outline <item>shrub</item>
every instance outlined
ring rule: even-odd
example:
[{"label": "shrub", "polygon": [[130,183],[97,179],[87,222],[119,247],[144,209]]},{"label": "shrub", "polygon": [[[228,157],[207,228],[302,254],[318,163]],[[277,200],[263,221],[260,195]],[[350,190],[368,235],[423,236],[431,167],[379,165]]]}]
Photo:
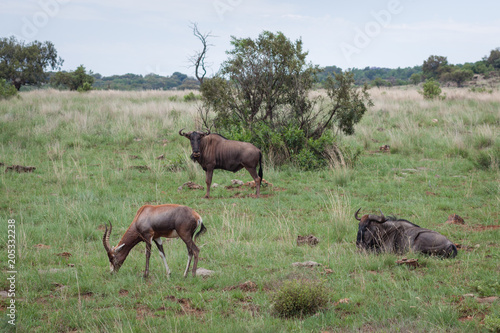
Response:
[{"label": "shrub", "polygon": [[272,296],[273,306],[273,310],[277,316],[284,318],[301,317],[313,314],[322,308],[324,308],[328,302],[329,296],[328,291],[322,282],[305,280],[291,280],[285,282],[279,290]]},{"label": "shrub", "polygon": [[484,324],[485,328],[492,332],[499,333],[500,331],[500,317],[492,315],[486,315],[484,319]]},{"label": "shrub", "polygon": [[188,94],[184,95],[185,96],[183,98],[184,102],[189,102],[194,101],[200,98],[199,97],[199,96],[194,94],[193,92],[189,92]]},{"label": "shrub", "polygon": [[88,82],[85,82],[81,85],[83,86],[78,87],[77,90],[79,92],[85,92],[89,91],[93,89],[92,86],[92,84]]},{"label": "shrub", "polygon": [[442,91],[438,82],[432,79],[428,79],[423,85],[423,91],[419,91],[419,93],[423,95],[424,99],[430,100],[435,99],[444,99],[446,95],[441,95]]},{"label": "shrub", "polygon": [[11,84],[7,83],[5,79],[0,79],[0,100],[2,99],[6,99],[10,98],[14,96],[17,96],[18,92],[16,88]]}]

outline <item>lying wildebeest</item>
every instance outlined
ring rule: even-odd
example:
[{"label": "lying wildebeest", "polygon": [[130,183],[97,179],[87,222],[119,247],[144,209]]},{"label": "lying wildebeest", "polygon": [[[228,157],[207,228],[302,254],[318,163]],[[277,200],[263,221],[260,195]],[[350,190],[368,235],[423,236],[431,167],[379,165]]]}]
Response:
[{"label": "lying wildebeest", "polygon": [[445,237],[438,232],[423,228],[408,221],[403,219],[399,219],[389,216],[386,218],[381,211],[381,216],[375,215],[365,215],[358,219],[358,213],[361,208],[355,214],[355,218],[360,221],[357,236],[356,244],[358,248],[379,252],[388,252],[401,253],[409,251],[420,252],[431,255],[436,255],[446,257],[455,257],[457,253],[457,249],[455,245]]},{"label": "lying wildebeest", "polygon": [[[191,158],[199,163],[206,172],[206,179],[207,189],[205,198],[209,198],[211,182],[214,169],[221,169],[236,172],[243,168],[247,169],[254,180],[256,185],[256,196],[260,197],[260,187],[263,176],[262,167],[262,154],[260,150],[251,143],[229,140],[218,134],[212,134],[209,132],[193,131],[184,133],[182,128],[179,132],[180,135],[190,139],[191,145],[193,151]],[[259,171],[257,174],[257,167],[259,164]]]}]

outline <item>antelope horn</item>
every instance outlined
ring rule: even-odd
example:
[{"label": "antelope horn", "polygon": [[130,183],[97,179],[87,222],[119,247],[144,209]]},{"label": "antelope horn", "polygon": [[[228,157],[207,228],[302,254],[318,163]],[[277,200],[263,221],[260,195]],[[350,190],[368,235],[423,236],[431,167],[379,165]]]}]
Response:
[{"label": "antelope horn", "polygon": [[103,244],[107,252],[109,253],[111,250],[109,243],[109,238],[112,230],[112,226],[111,222],[109,222],[110,226],[109,231],[108,233],[108,228],[106,224],[106,227],[105,232],[103,238]]},{"label": "antelope horn", "polygon": [[360,220],[362,219],[358,218],[358,214],[361,209],[361,207],[356,211],[355,215],[355,219],[359,221],[362,221]]}]

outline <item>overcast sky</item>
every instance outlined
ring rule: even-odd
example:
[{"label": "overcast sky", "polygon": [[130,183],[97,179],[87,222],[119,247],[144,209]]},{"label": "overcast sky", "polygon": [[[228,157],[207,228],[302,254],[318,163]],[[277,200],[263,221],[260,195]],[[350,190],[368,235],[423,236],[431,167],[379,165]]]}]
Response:
[{"label": "overcast sky", "polygon": [[451,64],[479,61],[500,45],[500,0],[461,1],[457,0],[395,0],[307,1],[299,0],[281,1],[259,0],[186,0],[182,1],[160,0],[0,0],[0,37],[14,36],[25,41],[51,41],[64,61],[63,70],[75,70],[81,63],[89,70],[106,76],[126,73],[171,75],[175,70],[193,76],[188,59],[202,45],[192,34],[189,22],[197,22],[200,31],[213,34],[207,59],[210,64],[210,74],[216,73],[230,48],[231,35],[240,38],[255,38],[264,30],[283,32],[291,40],[302,38],[304,49],[309,51],[308,62],[322,66],[335,65],[342,68],[363,68],[367,66],[396,68],[420,65],[431,55],[446,56]]}]

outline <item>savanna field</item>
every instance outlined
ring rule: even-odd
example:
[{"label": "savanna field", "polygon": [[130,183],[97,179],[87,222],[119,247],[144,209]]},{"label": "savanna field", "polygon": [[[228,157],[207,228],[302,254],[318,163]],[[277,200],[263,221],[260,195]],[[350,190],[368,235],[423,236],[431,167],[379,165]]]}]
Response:
[{"label": "savanna field", "polygon": [[[212,180],[220,186],[211,190],[211,199],[203,199],[204,191],[179,187],[189,181],[205,186],[205,172],[189,158],[191,150],[188,140],[177,133],[182,127],[188,130],[201,129],[197,101],[186,97],[187,92],[159,91],[128,92],[108,91],[74,92],[50,90],[23,92],[20,97],[0,102],[0,204],[1,331],[16,332],[446,332],[498,332],[500,328],[500,90],[472,91],[466,88],[444,89],[445,100],[425,101],[415,88],[370,89],[374,104],[356,127],[356,134],[339,138],[350,153],[324,170],[304,172],[292,165],[276,166],[272,156],[264,156],[264,179],[271,184],[261,187],[261,198],[254,198],[254,188],[231,186],[231,179],[252,180],[246,169],[235,174],[217,169]],[[112,222],[111,246],[116,245],[143,204],[175,203],[190,206],[202,216],[207,232],[196,240],[200,251],[199,267],[214,271],[213,275],[182,278],[187,256],[186,246],[179,238],[163,242],[172,277],[167,279],[162,261],[153,245],[149,278],[142,278],[145,264],[144,242],[134,248],[118,273],[110,275],[108,258],[102,242],[105,223]],[[361,206],[361,214],[392,214],[443,234],[460,248],[455,259],[443,259],[412,253],[401,255],[360,253],[355,244],[358,223],[353,214]],[[322,286],[327,300],[313,315],[284,318],[275,313],[275,296],[289,280]],[[15,220],[16,239],[16,327],[8,324],[9,289],[7,252],[9,220]],[[297,236],[313,235],[319,239],[317,246],[297,245]],[[33,172],[3,171],[11,165],[33,166]],[[416,268],[395,264],[404,257],[419,260]],[[464,218],[465,225],[445,223],[452,213]],[[292,262],[317,261],[316,267],[295,267]]]}]

